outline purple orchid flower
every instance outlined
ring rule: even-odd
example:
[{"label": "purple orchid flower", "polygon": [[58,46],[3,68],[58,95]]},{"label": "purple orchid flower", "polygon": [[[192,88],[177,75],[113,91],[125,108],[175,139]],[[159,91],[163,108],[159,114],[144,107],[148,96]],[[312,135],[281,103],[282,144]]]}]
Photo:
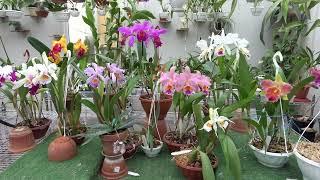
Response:
[{"label": "purple orchid flower", "polygon": [[150,34],[153,40],[153,42],[156,48],[160,47],[162,44],[160,37],[160,35],[164,34],[168,31],[165,29],[161,28],[158,26],[155,28],[151,29]]},{"label": "purple orchid flower", "polygon": [[40,85],[38,84],[34,85],[34,83],[31,87],[30,89],[29,87],[29,93],[32,95],[36,95],[40,87]]},{"label": "purple orchid flower", "polygon": [[6,79],[2,76],[0,76],[0,87],[2,87],[5,83]]},{"label": "purple orchid flower", "polygon": [[124,46],[128,38],[129,38],[129,46],[132,47],[134,43],[135,39],[135,35],[134,37],[132,30],[132,27],[122,26],[124,27],[120,27],[118,30],[121,34],[122,38],[121,36],[120,44],[123,46]]},{"label": "purple orchid flower", "polygon": [[132,30],[135,35],[136,35],[137,39],[139,42],[143,42],[147,43],[149,39],[150,35],[149,32],[150,34],[150,29],[152,29],[152,26],[150,22],[149,21],[145,21],[142,23],[136,23],[132,26]]},{"label": "purple orchid flower", "polygon": [[107,64],[107,68],[110,73],[111,79],[113,83],[116,83],[121,84],[125,81],[125,77],[124,74],[125,70],[118,67],[118,65],[113,63],[112,64],[108,63]]},{"label": "purple orchid flower", "polygon": [[89,85],[94,88],[96,88],[98,87],[101,80],[104,81],[105,81],[105,78],[103,76],[104,68],[100,66],[99,67],[96,63],[92,63],[91,66],[93,67],[87,67],[84,71],[84,72],[88,77],[89,75],[89,77],[86,82]]}]

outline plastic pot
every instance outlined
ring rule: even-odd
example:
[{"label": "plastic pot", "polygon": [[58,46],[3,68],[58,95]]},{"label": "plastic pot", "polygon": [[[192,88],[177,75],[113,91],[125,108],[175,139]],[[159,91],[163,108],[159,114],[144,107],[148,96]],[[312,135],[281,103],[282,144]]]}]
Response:
[{"label": "plastic pot", "polygon": [[142,144],[141,148],[142,146],[142,149],[146,155],[146,156],[151,158],[154,157],[158,156],[159,152],[160,153],[163,146],[163,142],[157,140],[158,143],[159,141],[160,145],[158,147],[154,148],[151,149],[151,148],[143,146]]}]

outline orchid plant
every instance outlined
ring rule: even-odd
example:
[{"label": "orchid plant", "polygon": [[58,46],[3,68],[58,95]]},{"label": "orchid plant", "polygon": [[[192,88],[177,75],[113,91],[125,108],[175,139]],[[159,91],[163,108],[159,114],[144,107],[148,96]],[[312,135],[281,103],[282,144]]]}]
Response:
[{"label": "orchid plant", "polygon": [[128,96],[130,95],[138,80],[138,76],[134,77],[130,76],[128,80],[126,80],[125,75],[125,70],[120,68],[117,64],[111,64],[109,63],[104,66],[100,66],[95,63],[91,63],[84,71],[85,75],[88,76],[86,82],[89,86],[93,94],[93,102],[85,99],[81,102],[94,112],[95,112],[100,123],[100,125],[94,125],[93,129],[95,129],[94,135],[99,135],[107,133],[112,133],[130,126],[132,125],[132,121],[129,121],[129,112],[127,106]]},{"label": "orchid plant", "polygon": [[175,132],[178,139],[182,139],[184,136],[189,137],[191,131],[194,127],[191,122],[191,118],[193,114],[192,107],[193,103],[197,104],[198,103],[205,98],[205,96],[209,94],[210,89],[211,85],[211,81],[209,77],[203,75],[199,72],[192,73],[189,67],[185,67],[181,73],[176,73],[176,67],[171,67],[169,72],[162,72],[159,81],[162,87],[163,93],[169,95],[173,95],[173,105],[176,116],[175,117],[177,118],[175,122],[176,127]]},{"label": "orchid plant", "polygon": [[291,151],[290,145],[288,143],[287,132],[287,126],[285,118],[288,114],[289,106],[289,102],[294,96],[300,88],[314,80],[314,77],[309,77],[305,79],[300,83],[294,86],[286,82],[287,80],[284,74],[282,69],[277,62],[277,58],[282,59],[282,53],[278,52],[273,57],[274,66],[276,70],[274,80],[269,79],[265,79],[260,82],[262,96],[263,94],[265,98],[265,102],[259,99],[256,100],[256,109],[258,121],[247,119],[250,124],[255,127],[258,133],[259,137],[258,141],[261,142],[266,151],[268,145],[267,138],[271,137],[272,140],[276,139],[279,144],[281,140],[283,137],[284,143],[283,151],[286,152]]},{"label": "orchid plant", "polygon": [[51,83],[52,80],[57,79],[56,72],[57,68],[55,65],[51,65],[39,63],[38,59],[34,58],[26,64],[22,64],[21,67],[14,67],[10,65],[7,65],[0,68],[1,75],[0,76],[0,84],[2,93],[7,97],[23,121],[21,125],[26,125],[30,127],[37,125],[41,121],[43,117],[42,108],[42,104],[44,96],[44,93],[46,90],[45,86]]},{"label": "orchid plant", "polygon": [[[149,90],[153,91],[154,84],[157,79],[158,73],[160,66],[160,59],[158,53],[159,48],[161,47],[163,43],[161,40],[160,36],[167,32],[166,30],[159,27],[154,27],[149,21],[137,22],[130,26],[123,26],[118,29],[121,34],[120,43],[124,47],[128,42],[129,48],[133,47],[136,42],[137,48],[137,60],[131,59],[132,63],[132,67],[128,69],[137,69],[137,73],[141,76],[142,80],[142,84],[148,94],[153,94],[153,92],[149,92]],[[147,59],[146,47],[153,46],[154,48],[154,54],[153,58]]]},{"label": "orchid plant", "polygon": [[[47,47],[43,43],[36,39],[31,37],[28,38],[29,43],[42,55],[42,65],[48,69],[48,73],[51,67],[56,67],[56,78],[53,78],[51,82],[47,84],[52,102],[58,115],[59,125],[60,129],[60,133],[64,135],[70,135],[66,131],[68,127],[75,130],[74,126],[78,126],[81,111],[80,104],[81,100],[81,96],[71,96],[76,99],[73,99],[70,101],[79,106],[71,109],[66,107],[68,94],[72,92],[69,90],[77,90],[79,85],[79,79],[82,75],[81,70],[77,64],[81,62],[86,55],[88,49],[83,41],[79,40],[75,43],[68,43],[65,36],[61,36],[59,40],[53,40],[51,48]],[[77,73],[72,72],[74,68]],[[72,91],[75,95],[78,92]]]}]

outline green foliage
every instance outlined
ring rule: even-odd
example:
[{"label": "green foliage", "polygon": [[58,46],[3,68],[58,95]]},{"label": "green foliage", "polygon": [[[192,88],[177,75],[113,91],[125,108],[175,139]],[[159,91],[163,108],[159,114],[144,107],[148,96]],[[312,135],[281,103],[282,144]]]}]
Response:
[{"label": "green foliage", "polygon": [[202,170],[203,178],[205,180],[215,180],[215,175],[212,167],[211,162],[207,154],[203,152],[199,151],[201,159]]}]

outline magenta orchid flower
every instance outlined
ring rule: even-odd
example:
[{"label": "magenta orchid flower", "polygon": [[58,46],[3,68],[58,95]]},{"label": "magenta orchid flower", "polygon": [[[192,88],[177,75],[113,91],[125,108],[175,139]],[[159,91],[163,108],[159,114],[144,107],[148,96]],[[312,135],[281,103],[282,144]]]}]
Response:
[{"label": "magenta orchid flower", "polygon": [[153,40],[153,42],[156,48],[160,47],[162,46],[162,42],[160,38],[160,35],[164,34],[168,31],[165,29],[161,28],[157,26],[156,28],[150,30],[150,34]]},{"label": "magenta orchid flower", "polygon": [[320,86],[320,68],[319,68],[313,67],[315,68],[311,68],[310,71],[310,75],[314,77],[315,79],[312,84],[317,88],[319,88]]},{"label": "magenta orchid flower", "polygon": [[131,27],[130,27],[125,26],[121,27],[118,29],[121,34],[122,38],[121,36],[120,44],[123,46],[124,46],[128,38],[129,38],[129,46],[132,47],[134,45],[135,37],[133,34],[132,29]]}]

